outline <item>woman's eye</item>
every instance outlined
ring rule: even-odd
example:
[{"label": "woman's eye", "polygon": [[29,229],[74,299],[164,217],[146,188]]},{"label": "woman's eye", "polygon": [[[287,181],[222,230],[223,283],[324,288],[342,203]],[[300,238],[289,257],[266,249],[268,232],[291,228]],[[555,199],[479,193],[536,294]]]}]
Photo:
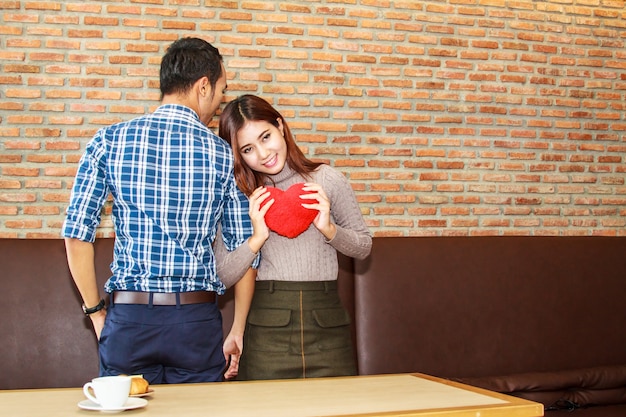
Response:
[{"label": "woman's eye", "polygon": [[243,154],[249,153],[251,150],[251,148],[249,147],[247,147],[241,150],[242,155]]},{"label": "woman's eye", "polygon": [[269,134],[268,132],[267,134],[262,137],[262,138],[264,141],[269,140],[269,139],[271,136],[270,132]]}]

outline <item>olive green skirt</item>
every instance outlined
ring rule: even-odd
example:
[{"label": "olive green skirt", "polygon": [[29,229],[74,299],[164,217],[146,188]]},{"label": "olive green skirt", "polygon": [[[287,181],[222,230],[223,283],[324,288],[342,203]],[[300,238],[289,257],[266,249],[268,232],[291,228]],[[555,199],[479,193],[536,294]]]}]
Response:
[{"label": "olive green skirt", "polygon": [[257,281],[244,337],[244,351],[240,363],[238,380],[280,379],[356,375],[356,366],[351,337],[350,318],[339,298],[336,281],[311,282]]}]

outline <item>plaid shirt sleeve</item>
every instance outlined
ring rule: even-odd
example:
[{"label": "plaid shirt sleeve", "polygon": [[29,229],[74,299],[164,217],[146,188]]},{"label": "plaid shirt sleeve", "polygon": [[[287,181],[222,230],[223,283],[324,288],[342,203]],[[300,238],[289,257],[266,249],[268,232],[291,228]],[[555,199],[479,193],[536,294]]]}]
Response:
[{"label": "plaid shirt sleeve", "polygon": [[104,152],[102,142],[101,129],[89,143],[80,161],[66,216],[61,233],[63,237],[74,238],[89,242],[95,241],[97,227],[101,219],[101,211],[109,191],[106,184],[105,171],[103,163]]}]

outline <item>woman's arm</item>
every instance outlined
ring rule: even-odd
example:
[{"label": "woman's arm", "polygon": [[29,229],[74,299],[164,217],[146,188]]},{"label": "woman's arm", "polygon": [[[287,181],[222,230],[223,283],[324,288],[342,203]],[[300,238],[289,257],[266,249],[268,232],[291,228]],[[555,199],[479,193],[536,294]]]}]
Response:
[{"label": "woman's arm", "polygon": [[327,242],[342,254],[362,260],[370,254],[372,243],[372,237],[363,217],[354,192],[348,180],[343,174],[327,165],[323,165],[318,179],[328,200],[328,213],[330,226],[326,229],[335,232],[327,234],[320,229],[325,236]]},{"label": "woman's arm", "polygon": [[258,255],[256,251],[255,253],[247,242],[239,246],[234,251],[228,251],[223,240],[221,232],[221,228],[218,228],[217,234],[213,245],[213,249],[216,262],[216,272],[221,282],[228,288],[234,286],[246,273]]},{"label": "woman's arm", "polygon": [[275,200],[271,199],[261,208],[262,203],[270,196],[264,187],[260,187],[250,196],[249,209],[249,214],[253,227],[253,235],[249,237],[245,243],[239,246],[232,251],[228,251],[223,239],[221,228],[219,226],[213,246],[216,263],[216,268],[218,276],[227,288],[233,286],[246,272],[269,236],[269,230],[266,226],[264,216],[272,205]]},{"label": "woman's arm", "polygon": [[240,358],[243,351],[244,342],[243,341],[247,318],[253,296],[256,277],[256,270],[251,268],[245,274],[242,279],[237,282],[234,287],[235,301],[235,308],[233,324],[229,333],[224,342],[223,350],[228,366],[223,376],[227,379],[237,377]]}]

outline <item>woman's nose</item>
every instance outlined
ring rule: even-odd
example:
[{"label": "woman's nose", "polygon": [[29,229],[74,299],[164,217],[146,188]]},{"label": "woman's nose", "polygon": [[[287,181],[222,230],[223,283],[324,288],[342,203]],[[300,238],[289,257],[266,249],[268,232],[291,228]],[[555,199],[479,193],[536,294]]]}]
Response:
[{"label": "woman's nose", "polygon": [[261,160],[265,160],[270,154],[270,151],[264,147],[262,145],[258,150]]}]

